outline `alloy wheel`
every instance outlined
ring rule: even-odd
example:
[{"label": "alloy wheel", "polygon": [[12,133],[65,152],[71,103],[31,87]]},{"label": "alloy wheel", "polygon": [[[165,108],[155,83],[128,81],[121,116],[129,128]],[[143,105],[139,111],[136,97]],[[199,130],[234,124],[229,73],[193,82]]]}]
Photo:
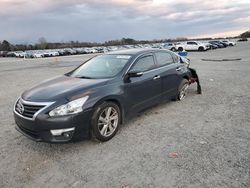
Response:
[{"label": "alloy wheel", "polygon": [[183,100],[186,96],[187,94],[187,90],[189,86],[189,84],[185,84],[185,86],[184,84],[180,92],[179,96],[179,100]]},{"label": "alloy wheel", "polygon": [[114,133],[117,128],[119,121],[119,117],[118,113],[116,109],[112,107],[106,107],[100,114],[99,118],[98,119],[98,129],[101,135],[105,137],[108,137]]}]

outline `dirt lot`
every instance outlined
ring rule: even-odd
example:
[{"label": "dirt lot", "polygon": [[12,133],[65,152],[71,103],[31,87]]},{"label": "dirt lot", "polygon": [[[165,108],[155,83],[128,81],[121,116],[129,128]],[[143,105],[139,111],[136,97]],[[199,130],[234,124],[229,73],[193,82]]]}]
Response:
[{"label": "dirt lot", "polygon": [[[90,57],[89,55],[54,58],[26,60],[19,59],[5,58],[0,59],[0,124],[1,128],[0,135],[0,187],[113,187],[212,187],[250,187],[250,55],[250,42],[246,43],[238,43],[236,47],[200,52],[189,53],[192,67],[196,68],[199,74],[203,90],[203,95],[196,95],[194,86],[190,87],[188,96],[183,102],[167,102],[146,111],[123,125],[118,133],[111,141],[104,143],[99,143],[92,140],[69,144],[58,144],[36,143],[23,136],[14,129],[15,125],[12,114],[13,103],[24,90],[45,79],[62,74],[74,68],[84,60]],[[220,59],[225,58],[242,58],[242,61],[208,62],[200,60],[204,58]]]}]

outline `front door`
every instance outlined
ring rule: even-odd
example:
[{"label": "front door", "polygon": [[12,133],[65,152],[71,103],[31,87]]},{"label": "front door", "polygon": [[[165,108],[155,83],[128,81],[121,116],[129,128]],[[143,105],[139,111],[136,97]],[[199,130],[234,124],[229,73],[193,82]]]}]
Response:
[{"label": "front door", "polygon": [[129,112],[130,113],[134,113],[142,110],[159,102],[160,101],[161,91],[161,80],[159,75],[158,74],[158,70],[156,69],[156,65],[154,60],[154,56],[152,54],[148,54],[141,57],[137,60],[129,71],[136,71],[143,72],[143,75],[140,77],[136,77],[130,78],[130,82],[124,85],[125,89],[126,96],[128,104],[125,104],[128,106]]}]

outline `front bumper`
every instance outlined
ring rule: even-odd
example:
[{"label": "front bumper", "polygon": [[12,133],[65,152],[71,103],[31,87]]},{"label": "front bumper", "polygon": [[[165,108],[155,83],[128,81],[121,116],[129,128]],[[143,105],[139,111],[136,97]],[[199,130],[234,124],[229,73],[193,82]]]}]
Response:
[{"label": "front bumper", "polygon": [[[85,139],[89,139],[91,135],[91,122],[92,110],[86,110],[78,114],[66,116],[58,117],[50,117],[46,114],[38,114],[36,118],[33,120],[26,119],[20,116],[14,111],[14,117],[16,124],[16,129],[24,135],[31,139],[35,141],[52,142],[65,142],[76,141]],[[53,135],[50,130],[66,129],[70,128],[74,128],[74,130],[69,132],[68,136],[62,135]]]}]

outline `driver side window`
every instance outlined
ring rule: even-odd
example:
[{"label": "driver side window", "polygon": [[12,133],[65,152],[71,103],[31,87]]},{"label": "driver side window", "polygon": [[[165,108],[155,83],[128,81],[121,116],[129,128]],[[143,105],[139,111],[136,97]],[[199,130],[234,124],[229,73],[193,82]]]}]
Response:
[{"label": "driver side window", "polygon": [[154,60],[152,55],[147,55],[149,56],[145,56],[139,59],[135,64],[131,70],[134,71],[144,72],[152,69],[156,67],[155,66]]}]

